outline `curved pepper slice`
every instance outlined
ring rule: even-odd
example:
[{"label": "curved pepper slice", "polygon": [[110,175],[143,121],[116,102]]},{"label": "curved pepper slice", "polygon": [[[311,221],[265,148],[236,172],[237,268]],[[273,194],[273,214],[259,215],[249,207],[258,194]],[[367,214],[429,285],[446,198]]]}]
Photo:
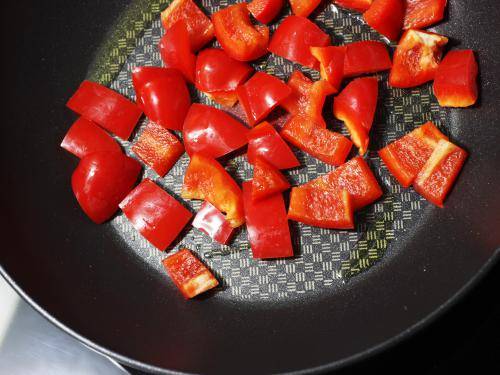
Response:
[{"label": "curved pepper slice", "polygon": [[212,40],[214,36],[214,29],[211,21],[200,9],[193,0],[173,0],[169,7],[161,13],[161,20],[164,27],[167,30],[180,20],[184,20],[186,23],[192,51],[196,51]]},{"label": "curved pepper slice", "polygon": [[340,229],[350,229],[354,228],[353,210],[349,193],[345,190],[336,191],[330,190],[325,190],[312,187],[306,187],[301,186],[292,188],[290,198],[290,202],[288,212],[288,218],[308,225],[325,228]]},{"label": "curved pepper slice", "polygon": [[331,165],[339,165],[344,162],[352,146],[351,141],[339,133],[333,132],[322,127],[314,122],[311,118],[304,116],[296,115],[286,122],[280,134],[288,141],[297,147],[324,162]]},{"label": "curved pepper slice", "polygon": [[178,236],[190,220],[192,215],[183,205],[152,181],[148,179],[144,179],[135,189],[130,192],[120,204],[121,209],[137,231],[147,240],[158,249],[162,251],[166,249]]},{"label": "curved pepper slice", "polygon": [[165,68],[153,67],[135,67],[132,73],[132,78],[138,101],[141,105],[146,115],[151,121],[155,122],[168,129],[177,130],[181,130],[186,115],[189,109],[191,102],[190,95],[183,77],[178,70]]},{"label": "curved pepper slice", "polygon": [[226,214],[226,219],[230,224],[234,228],[241,226],[245,221],[243,210],[243,203],[242,192],[237,184],[228,173],[215,159],[198,154],[193,154],[189,165],[185,173],[181,196],[186,199],[199,199],[206,200],[212,204],[218,209]]},{"label": "curved pepper slice", "polygon": [[343,46],[338,47],[332,46],[326,47],[310,47],[311,54],[320,62],[320,75],[322,79],[327,81],[332,85],[334,92],[338,92],[344,75],[344,62],[347,48]]},{"label": "curved pepper slice", "polygon": [[244,207],[247,226],[248,238],[252,252],[253,258],[263,259],[276,258],[283,258],[293,256],[293,250],[291,238],[285,206],[282,194],[275,194],[265,199],[254,201],[252,198],[252,181],[243,182]]},{"label": "curved pepper slice", "polygon": [[184,148],[181,142],[168,130],[153,122],[149,122],[137,141],[133,145],[131,149],[141,160],[155,171],[159,176],[163,177],[173,166],[184,152]]},{"label": "curved pepper slice", "polygon": [[269,51],[277,55],[289,60],[317,70],[319,67],[319,63],[310,51],[310,47],[322,47],[330,45],[330,36],[324,32],[314,23],[305,17],[295,16],[288,16],[282,22],[272,36],[269,46]]},{"label": "curved pepper slice", "polygon": [[181,249],[180,251],[168,257],[162,261],[164,267],[174,283],[186,299],[192,298],[217,286],[218,282],[216,279],[206,266],[197,259],[189,249]]},{"label": "curved pepper slice", "polygon": [[271,22],[280,12],[284,4],[284,0],[252,0],[247,6],[249,11],[250,11],[255,19],[264,24]]},{"label": "curved pepper slice", "polygon": [[286,169],[298,167],[300,164],[296,157],[290,148],[278,133],[272,125],[267,122],[262,122],[250,131],[247,137],[249,141],[247,155],[248,162],[254,165],[258,156],[278,169]]},{"label": "curved pepper slice", "polygon": [[449,52],[440,63],[435,75],[434,83],[433,87],[435,96],[441,106],[452,107],[467,107],[473,105],[477,101],[478,93],[477,79],[478,71],[478,66],[472,50],[455,50]]},{"label": "curved pepper slice", "polygon": [[216,108],[201,104],[194,103],[189,110],[184,122],[183,131],[183,138],[186,151],[189,155],[199,153],[214,158],[218,158],[244,146],[247,142],[248,129],[242,124],[226,113]]},{"label": "curved pepper slice", "polygon": [[245,3],[241,3],[232,5],[217,12],[212,15],[216,38],[229,56],[240,61],[247,61],[256,59],[262,56],[266,53],[269,40],[269,30],[267,26],[261,25],[256,26],[251,23],[248,10]]},{"label": "curved pepper slice", "polygon": [[367,24],[377,31],[391,40],[397,40],[401,32],[403,25],[405,13],[405,4],[404,0],[374,0],[369,9],[363,13],[363,17]]},{"label": "curved pepper slice", "polygon": [[85,118],[96,123],[105,129],[125,140],[129,138],[142,114],[141,109],[136,105],[123,96],[112,90],[95,82],[88,81],[84,81],[66,104],[68,108],[78,113]]},{"label": "curved pepper slice", "polygon": [[308,17],[318,6],[321,2],[321,0],[289,0],[290,5],[292,10],[292,13],[297,16]]},{"label": "curved pepper slice", "polygon": [[284,175],[277,169],[258,156],[255,161],[252,183],[252,198],[254,201],[268,197],[274,194],[282,192],[289,189],[290,185]]},{"label": "curved pepper slice", "polygon": [[75,121],[66,134],[61,144],[61,147],[76,156],[82,158],[91,153],[100,151],[117,152],[121,152],[121,149],[117,142],[107,133],[93,122],[82,117]]},{"label": "curved pepper slice", "polygon": [[332,171],[305,184],[301,187],[315,188],[319,189],[337,191],[346,190],[351,197],[353,209],[356,211],[372,203],[381,197],[383,193],[381,188],[366,161],[361,156],[356,156],[351,160]]},{"label": "curved pepper slice", "polygon": [[198,229],[206,234],[211,238],[221,244],[227,244],[230,240],[234,232],[234,230],[221,212],[209,202],[205,201],[193,220],[192,225],[193,227]]},{"label": "curved pepper slice", "polygon": [[388,145],[379,151],[379,155],[391,173],[403,187],[409,187],[412,183],[416,176],[430,156],[440,140],[448,140],[432,122],[428,122]]},{"label": "curved pepper slice", "polygon": [[88,155],[81,159],[72,176],[72,188],[76,198],[82,209],[92,221],[99,224],[111,218],[118,209],[120,203],[133,187],[138,177],[141,170],[141,165],[135,160],[126,156],[121,152],[100,151]]},{"label": "curved pepper slice", "polygon": [[182,73],[186,80],[192,83],[194,82],[196,56],[191,51],[191,47],[186,23],[184,20],[180,20],[169,28],[161,39],[159,45],[160,54],[165,67],[178,69]]},{"label": "curved pepper slice", "polygon": [[368,149],[369,139],[369,134],[374,118],[378,96],[378,82],[376,77],[365,77],[356,79],[349,83],[338,96],[334,98],[333,108],[334,116],[338,119],[344,122],[350,133],[352,141],[359,149],[359,154],[364,155]]},{"label": "curved pepper slice", "polygon": [[426,199],[439,207],[443,207],[444,200],[451,189],[467,157],[467,152],[454,144],[446,140],[439,140],[439,141],[433,152],[416,177],[413,185],[415,190]]},{"label": "curved pepper slice", "polygon": [[438,66],[440,62],[443,48],[448,42],[448,38],[437,34],[412,29],[405,32],[401,38],[394,54],[392,67],[389,78],[389,84],[394,87],[405,88],[416,87],[434,79]]},{"label": "curved pepper slice", "polygon": [[334,3],[342,7],[360,12],[363,12],[369,9],[373,1],[374,0],[333,0]]},{"label": "curved pepper slice", "polygon": [[377,41],[361,41],[359,42],[350,43],[346,45],[347,50],[345,54],[344,67],[343,71],[345,77],[352,77],[364,74],[369,74],[387,70],[391,68],[392,64],[387,48],[385,44]]},{"label": "curved pepper slice", "polygon": [[446,6],[448,0],[406,0],[406,10],[403,29],[422,29],[437,23],[443,19]]},{"label": "curved pepper slice", "polygon": [[281,80],[273,76],[263,72],[257,72],[244,84],[238,87],[236,91],[240,102],[246,114],[249,124],[253,126],[268,116],[271,111],[277,106],[287,97],[291,94],[291,89]]}]

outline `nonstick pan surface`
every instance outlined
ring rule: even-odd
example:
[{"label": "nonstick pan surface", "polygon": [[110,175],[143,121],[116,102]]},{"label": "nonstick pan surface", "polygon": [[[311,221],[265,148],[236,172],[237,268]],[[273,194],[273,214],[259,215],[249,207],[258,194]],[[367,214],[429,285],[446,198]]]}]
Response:
[{"label": "nonstick pan surface", "polygon": [[[4,85],[3,115],[2,248],[0,255],[1,271],[16,289],[49,319],[90,346],[126,364],[146,370],[204,373],[257,373],[324,370],[335,368],[393,344],[436,316],[467,290],[498,256],[500,241],[500,154],[499,27],[500,12],[495,0],[469,1],[450,1],[447,19],[434,30],[451,37],[451,46],[476,50],[480,66],[481,99],[474,108],[462,110],[444,110],[438,107],[428,85],[416,90],[391,90],[385,85],[386,75],[381,75],[381,98],[368,159],[384,190],[384,198],[357,216],[357,229],[350,232],[321,230],[292,224],[297,255],[293,260],[262,262],[252,260],[242,231],[231,248],[219,248],[192,230],[176,245],[192,247],[224,281],[220,290],[195,301],[182,300],[158,263],[164,256],[141,239],[120,214],[102,227],[92,224],[79,209],[71,193],[70,178],[77,161],[59,148],[59,142],[76,116],[65,108],[65,102],[84,78],[96,79],[133,98],[129,79],[130,68],[137,65],[160,65],[155,46],[162,32],[158,14],[167,1],[60,1],[11,3],[2,10],[2,81]],[[468,160],[443,210],[433,207],[411,190],[400,189],[376,156],[376,150],[429,119],[435,122],[451,139],[471,152]],[[333,36],[333,43],[380,38],[349,13],[324,5],[312,17]],[[328,171],[324,165],[297,151],[304,168],[290,172],[289,177],[295,184],[304,182]],[[158,179],[149,169],[144,172],[173,194],[178,194],[187,158],[183,157],[165,179]],[[294,67],[277,57],[257,62],[258,67],[285,79]],[[252,172],[241,155],[229,161],[229,169],[239,181],[250,178]],[[205,0],[202,5],[210,12],[227,3]],[[328,119],[330,128],[342,130],[338,123]]]}]

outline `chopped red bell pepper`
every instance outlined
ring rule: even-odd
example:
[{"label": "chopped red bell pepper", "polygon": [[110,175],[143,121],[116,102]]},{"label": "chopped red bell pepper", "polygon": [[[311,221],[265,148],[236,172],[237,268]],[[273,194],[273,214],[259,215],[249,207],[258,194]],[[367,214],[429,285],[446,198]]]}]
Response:
[{"label": "chopped red bell pepper", "polygon": [[278,169],[286,169],[298,167],[300,164],[296,157],[290,148],[278,133],[272,125],[267,122],[262,122],[250,131],[247,137],[249,141],[247,154],[248,162],[254,165],[258,156]]},{"label": "chopped red bell pepper", "polygon": [[236,91],[236,90],[232,91],[224,91],[208,93],[205,93],[211,100],[223,106],[230,108],[234,106],[238,101],[238,97]]},{"label": "chopped red bell pepper", "polygon": [[403,25],[405,13],[405,0],[374,0],[369,9],[363,13],[363,17],[367,24],[377,31],[391,40],[397,40],[401,32]]},{"label": "chopped red bell pepper", "polygon": [[354,80],[348,84],[334,100],[333,107],[334,116],[338,119],[344,122],[349,131],[352,141],[359,149],[359,154],[364,155],[368,149],[369,139],[369,134],[374,118],[378,96],[378,82],[376,77],[362,77]]},{"label": "chopped red bell pepper", "polygon": [[323,47],[331,45],[330,36],[321,30],[321,28],[307,18],[298,16],[288,16],[278,27],[271,39],[269,46],[269,51],[277,55],[289,60],[317,70],[319,67],[319,63],[310,51],[310,47]]},{"label": "chopped red bell pepper", "polygon": [[159,45],[160,54],[165,67],[178,69],[183,75],[186,80],[192,83],[194,83],[196,56],[192,53],[186,21],[181,19],[174,24],[169,28],[161,39]]},{"label": "chopped red bell pepper", "polygon": [[351,141],[342,135],[338,133],[325,129],[316,123],[309,117],[297,115],[289,119],[284,126],[280,134],[288,141],[297,147],[324,162],[331,165],[339,165],[344,162],[352,146]]},{"label": "chopped red bell pepper", "polygon": [[443,48],[448,42],[448,38],[437,34],[410,29],[404,33],[400,40],[393,57],[393,64],[389,78],[389,84],[394,87],[405,88],[415,87],[425,83],[434,79],[438,66],[440,62]]},{"label": "chopped red bell pepper", "polygon": [[437,23],[443,19],[446,6],[448,0],[406,0],[406,10],[403,29],[422,29]]},{"label": "chopped red bell pepper", "polygon": [[392,63],[387,48],[385,44],[377,41],[361,41],[347,44],[346,47],[347,48],[344,62],[344,77],[352,77],[364,74],[370,74],[391,69]]},{"label": "chopped red bell pepper", "polygon": [[318,6],[321,2],[321,0],[289,0],[290,5],[292,10],[292,13],[297,16],[308,17]]},{"label": "chopped red bell pepper", "polygon": [[210,20],[200,9],[193,0],[173,0],[169,7],[161,13],[161,20],[164,27],[167,30],[180,20],[184,20],[186,23],[192,51],[196,51],[212,40],[214,36],[214,28]]},{"label": "chopped red bell pepper", "polygon": [[336,191],[330,190],[325,190],[312,187],[306,187],[301,186],[297,187],[292,187],[288,212],[288,218],[308,225],[325,228],[340,229],[350,229],[354,228],[353,210],[349,193],[345,190]]},{"label": "chopped red bell pepper", "polygon": [[471,106],[476,103],[478,96],[478,88],[477,84],[478,66],[472,50],[455,50],[449,52],[440,63],[435,75],[434,83],[433,87],[435,96],[441,106],[450,107],[466,107]]},{"label": "chopped red bell pepper", "polygon": [[218,242],[225,245],[229,242],[234,232],[234,230],[221,212],[209,202],[205,201],[193,220],[192,225],[193,227],[198,229],[208,235],[209,237]]},{"label": "chopped red bell pepper", "polygon": [[291,94],[291,89],[281,80],[273,76],[263,72],[257,72],[244,84],[238,87],[236,91],[238,96],[239,101],[243,107],[250,125],[254,125],[262,120],[287,97]]},{"label": "chopped red bell pepper", "polygon": [[412,183],[416,176],[430,156],[440,140],[448,140],[432,122],[428,122],[388,145],[379,151],[379,155],[388,169],[403,187],[409,187]]},{"label": "chopped red bell pepper", "polygon": [[135,160],[126,156],[121,152],[98,151],[88,155],[81,159],[72,176],[72,188],[76,198],[82,209],[92,221],[99,224],[111,218],[118,209],[120,203],[133,187],[138,178],[142,166]]},{"label": "chopped red bell pepper", "polygon": [[284,4],[284,0],[252,0],[247,6],[249,11],[252,13],[253,17],[263,24],[267,24],[277,17],[281,10]]},{"label": "chopped red bell pepper", "polygon": [[255,161],[252,183],[252,198],[254,201],[266,198],[274,194],[282,192],[290,188],[290,184],[281,172],[273,166],[258,156]]},{"label": "chopped red bell pepper", "polygon": [[137,141],[133,145],[131,149],[140,159],[162,177],[171,169],[183,153],[184,148],[181,142],[168,130],[153,122],[149,122]]},{"label": "chopped red bell pepper", "polygon": [[333,0],[334,3],[342,7],[360,12],[363,12],[369,9],[373,1],[374,0]]},{"label": "chopped red bell pepper", "polygon": [[76,120],[66,134],[60,146],[80,159],[94,152],[102,151],[115,152],[120,152],[121,149],[117,142],[107,133],[93,122],[82,117]]},{"label": "chopped red bell pepper", "polygon": [[373,173],[363,157],[357,156],[334,170],[301,186],[335,191],[347,190],[351,198],[353,209],[356,211],[372,203],[381,197],[383,193]]},{"label": "chopped red bell pepper", "polygon": [[177,130],[181,130],[186,115],[189,109],[191,102],[191,98],[184,79],[178,70],[165,68],[153,67],[135,67],[132,73],[133,84],[137,95],[137,100],[141,105],[146,115],[151,121],[155,122],[168,129]]},{"label": "chopped red bell pepper", "polygon": [[192,154],[191,160],[184,177],[184,182],[181,195],[186,199],[201,199],[206,200],[212,204],[222,212],[226,214],[226,219],[234,229],[244,223],[243,200],[241,190],[237,184],[224,168],[215,159],[198,154]]},{"label": "chopped red bell pepper", "polygon": [[433,152],[416,177],[413,185],[415,190],[426,199],[439,207],[443,207],[444,200],[451,189],[467,157],[467,152],[454,144],[446,140],[439,140],[439,141]]},{"label": "chopped red bell pepper", "polygon": [[328,81],[334,89],[334,92],[338,92],[344,75],[344,62],[347,48],[344,46],[334,47],[336,46],[330,46],[326,47],[310,47],[311,54],[320,62],[320,74],[322,79]]},{"label": "chopped red bell pepper", "polygon": [[219,284],[216,279],[206,266],[197,259],[189,249],[181,249],[176,253],[166,258],[162,262],[167,272],[174,283],[186,299],[190,299],[215,287]]},{"label": "chopped red bell pepper", "polygon": [[248,143],[247,138],[248,130],[245,126],[228,114],[216,108],[201,104],[193,103],[184,121],[183,132],[183,139],[186,151],[190,155],[198,153],[214,158],[220,157],[242,147]]},{"label": "chopped red bell pepper", "polygon": [[147,240],[158,249],[162,251],[166,249],[177,237],[190,220],[192,215],[183,205],[152,181],[148,179],[144,179],[135,189],[130,192],[120,204],[121,209],[137,231]]},{"label": "chopped red bell pepper", "polygon": [[261,25],[253,25],[249,16],[249,12],[245,3],[239,3],[227,7],[220,10],[212,15],[216,38],[229,56],[240,61],[247,61],[256,59],[262,56],[267,52],[267,48],[269,41],[269,30],[267,26]]},{"label": "chopped red bell pepper", "polygon": [[252,200],[252,181],[243,182],[244,207],[247,226],[248,238],[252,252],[254,258],[263,259],[293,257],[293,250],[291,238],[285,206],[282,194],[275,194],[267,198],[257,201]]},{"label": "chopped red bell pepper", "polygon": [[136,105],[123,96],[112,90],[95,82],[87,81],[83,81],[80,86],[67,103],[68,108],[78,113],[83,117],[96,123],[105,129],[125,140],[129,138],[131,134],[138,122],[142,114],[141,109]]}]

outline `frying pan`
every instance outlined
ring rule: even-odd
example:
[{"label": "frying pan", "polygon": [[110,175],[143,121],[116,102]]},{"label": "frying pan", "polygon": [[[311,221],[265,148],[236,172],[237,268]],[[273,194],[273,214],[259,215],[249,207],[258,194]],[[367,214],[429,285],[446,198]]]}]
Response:
[{"label": "frying pan", "polygon": [[[433,207],[410,190],[401,190],[372,151],[367,158],[384,190],[384,198],[356,216],[357,228],[352,232],[326,231],[292,224],[297,255],[293,260],[258,262],[251,259],[243,230],[231,248],[219,248],[191,230],[175,246],[190,246],[224,281],[218,290],[194,301],[183,301],[158,264],[163,256],[136,234],[120,214],[103,226],[94,225],[81,213],[71,193],[70,176],[77,162],[57,146],[75,116],[63,105],[85,77],[96,79],[133,98],[128,73],[133,65],[159,64],[154,45],[162,33],[157,16],[167,1],[88,0],[71,2],[56,0],[45,2],[11,2],[2,5],[2,80],[4,89],[1,208],[2,248],[0,254],[1,272],[14,288],[48,319],[89,346],[132,367],[155,372],[229,373],[316,372],[337,368],[396,343],[436,317],[472,286],[498,258],[500,241],[500,146],[499,84],[500,12],[496,0],[450,0],[447,19],[434,30],[452,37],[451,45],[476,50],[480,66],[481,99],[474,108],[462,110],[438,108],[428,85],[416,90],[391,90],[381,84],[381,105],[372,135],[373,151],[429,119],[434,121],[454,141],[470,151],[470,156],[443,210]],[[312,16],[334,36],[334,42],[380,38],[349,13],[324,6]],[[289,177],[296,184],[328,171],[323,165],[297,151],[305,168],[290,172]],[[145,173],[176,196],[187,159],[183,157],[166,179],[160,179],[147,169]],[[284,79],[293,67],[279,58],[256,62],[264,69]],[[229,161],[228,168],[240,181],[252,175],[242,155]],[[207,1],[202,4],[210,11],[227,2]],[[330,120],[329,127],[340,129],[338,124]],[[186,203],[194,211],[197,204]]]}]

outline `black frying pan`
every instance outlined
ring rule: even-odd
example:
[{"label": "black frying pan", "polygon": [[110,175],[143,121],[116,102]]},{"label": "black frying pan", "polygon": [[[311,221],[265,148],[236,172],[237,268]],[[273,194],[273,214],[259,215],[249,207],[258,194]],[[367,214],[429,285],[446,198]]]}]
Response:
[{"label": "black frying pan", "polygon": [[[326,244],[324,254],[338,250],[340,261],[330,259],[333,268],[340,267],[330,283],[324,280],[312,292],[298,281],[290,280],[291,289],[280,295],[242,288],[239,296],[229,281],[220,290],[196,301],[184,302],[158,265],[160,257],[129,229],[120,216],[100,227],[91,223],[78,208],[71,193],[70,176],[77,162],[57,146],[75,116],[63,104],[85,76],[97,77],[107,62],[106,57],[126,19],[134,19],[148,2],[98,0],[69,2],[56,0],[47,2],[17,2],[2,6],[3,82],[4,93],[2,165],[4,173],[1,198],[3,247],[0,253],[1,272],[16,289],[46,317],[93,348],[129,365],[146,370],[215,373],[281,372],[332,369],[375,352],[400,340],[439,314],[466,291],[498,259],[500,240],[500,152],[499,27],[500,11],[496,0],[450,0],[448,19],[435,29],[452,38],[452,45],[477,50],[481,73],[481,100],[473,109],[439,111],[430,104],[428,111],[453,140],[470,151],[470,156],[444,210],[432,207],[408,192],[409,202],[419,202],[404,230],[384,231],[379,239],[388,241],[382,250],[365,235],[376,227],[379,218],[374,210],[359,214],[357,231],[338,235],[355,237],[353,246],[349,242],[347,254],[337,249],[336,238],[318,236],[311,246]],[[185,244],[191,245],[225,280],[234,280],[223,265],[248,254],[248,250],[234,250],[228,255],[214,254],[212,245],[187,236]],[[368,159],[382,183],[392,213],[406,210],[396,204],[401,197],[389,189],[392,183],[374,156]],[[302,234],[294,273],[308,272],[308,243]],[[382,109],[374,132],[380,136],[376,149],[391,136],[381,126],[390,122],[387,106]],[[278,75],[289,72],[277,62],[272,67]],[[162,182],[166,189],[176,190],[175,179]],[[351,262],[357,248],[363,262]],[[364,240],[371,253],[355,246]],[[132,56],[138,51],[133,47],[124,53]],[[303,233],[304,227],[293,227],[294,233]],[[412,113],[423,121],[426,113]],[[270,263],[261,266],[264,276]],[[256,265],[251,264],[240,271],[247,271]],[[311,160],[300,154],[306,165]],[[109,81],[119,85],[115,75]],[[289,176],[296,181],[300,175]]]}]

